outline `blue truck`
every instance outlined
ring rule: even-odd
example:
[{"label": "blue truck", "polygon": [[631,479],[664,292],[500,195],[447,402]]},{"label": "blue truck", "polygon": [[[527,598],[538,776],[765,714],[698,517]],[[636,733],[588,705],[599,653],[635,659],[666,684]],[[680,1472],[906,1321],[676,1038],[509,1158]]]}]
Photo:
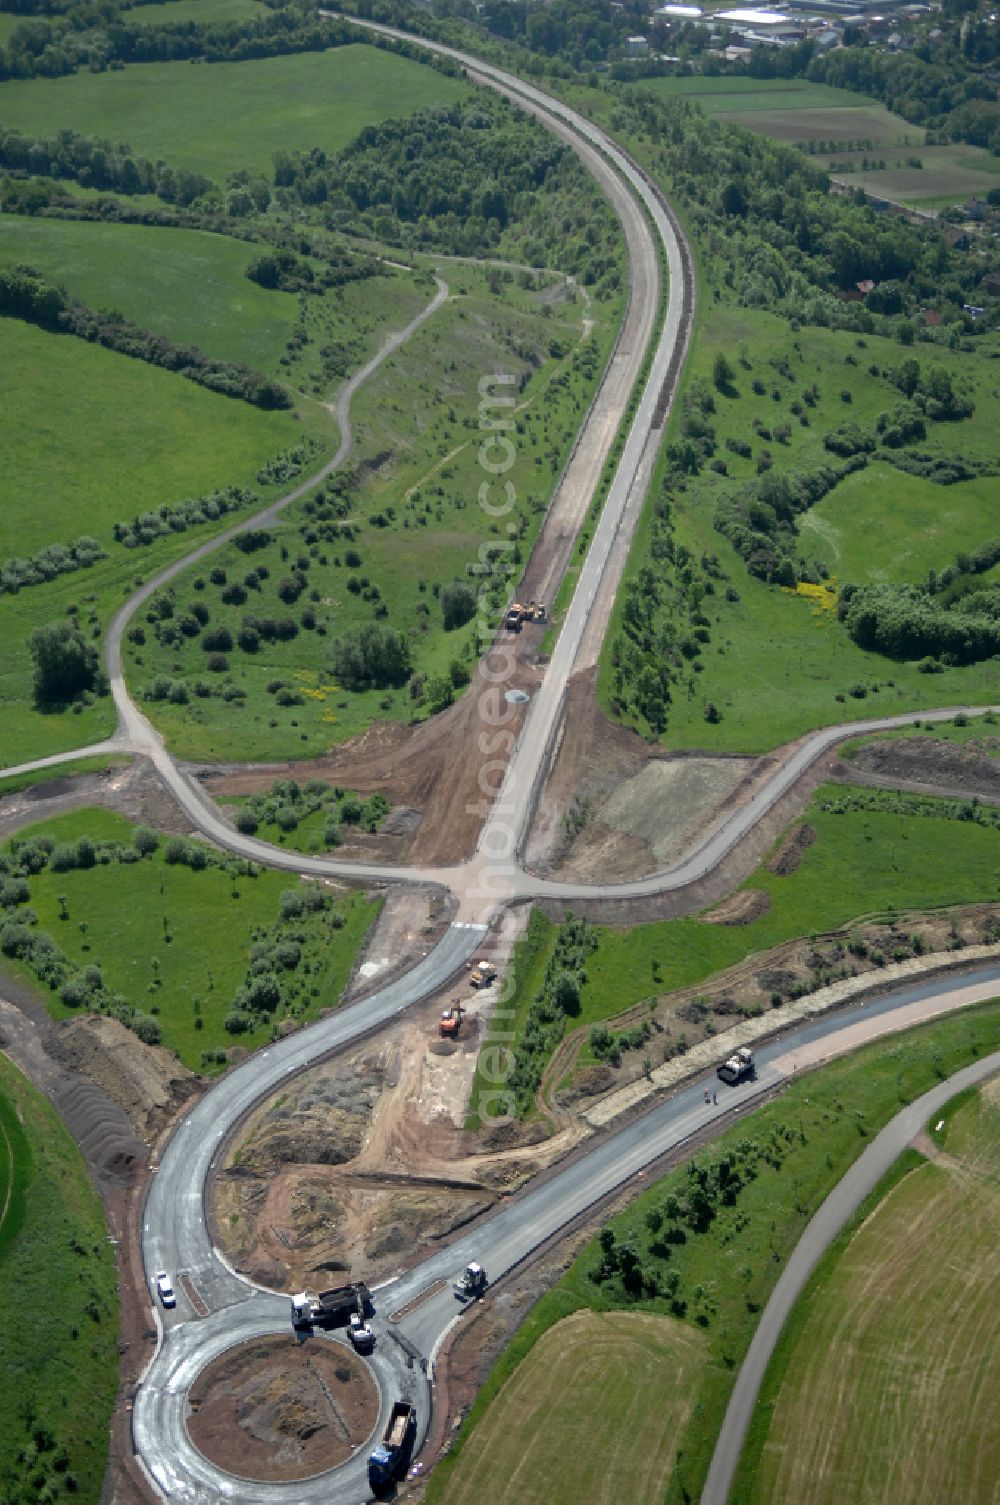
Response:
[{"label": "blue truck", "polygon": [[377,1494],[388,1489],[407,1468],[416,1432],[416,1410],[410,1402],[398,1400],[393,1405],[381,1442],[369,1457],[368,1476],[370,1488]]}]

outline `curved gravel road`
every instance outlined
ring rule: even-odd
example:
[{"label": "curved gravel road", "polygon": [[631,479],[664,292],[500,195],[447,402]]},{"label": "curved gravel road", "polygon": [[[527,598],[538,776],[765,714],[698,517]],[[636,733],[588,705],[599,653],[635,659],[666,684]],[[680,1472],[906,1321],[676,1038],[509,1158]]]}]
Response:
[{"label": "curved gravel road", "polygon": [[903,1109],[879,1133],[822,1204],[802,1235],[766,1304],[733,1389],[702,1494],[701,1505],[727,1505],[737,1465],[763,1378],[782,1330],[819,1259],[928,1120],[956,1095],[1000,1071],[1000,1052],[996,1052],[954,1074]]}]

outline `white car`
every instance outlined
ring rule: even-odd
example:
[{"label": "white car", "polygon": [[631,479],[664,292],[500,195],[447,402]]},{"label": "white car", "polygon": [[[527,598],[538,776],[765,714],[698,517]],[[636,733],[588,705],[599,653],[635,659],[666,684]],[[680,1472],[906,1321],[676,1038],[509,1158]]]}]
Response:
[{"label": "white car", "polygon": [[156,1290],[163,1307],[170,1310],[176,1306],[176,1298],[170,1277],[166,1271],[159,1271],[155,1277]]}]

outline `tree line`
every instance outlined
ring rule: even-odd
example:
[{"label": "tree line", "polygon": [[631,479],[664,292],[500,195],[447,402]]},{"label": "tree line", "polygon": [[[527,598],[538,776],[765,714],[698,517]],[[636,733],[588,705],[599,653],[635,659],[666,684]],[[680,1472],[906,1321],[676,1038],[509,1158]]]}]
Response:
[{"label": "tree line", "polygon": [[[123,9],[106,0],[79,0],[45,20],[31,16],[15,28],[5,47],[0,47],[0,79],[63,76],[84,68],[95,73],[136,63],[176,61],[230,62],[329,50],[358,42],[357,31],[336,18],[320,15],[314,3],[269,3],[269,8],[247,18],[226,22],[185,21],[155,25],[129,26]],[[448,74],[456,72],[455,65],[446,59],[432,59],[412,45],[373,35],[366,40],[371,45],[402,53]]]},{"label": "tree line", "polygon": [[119,314],[102,314],[69,297],[63,289],[49,283],[30,267],[18,266],[0,271],[0,315],[17,317],[53,332],[72,334],[116,352],[177,373],[217,393],[239,399],[264,409],[284,409],[292,406],[292,397],[282,385],[242,364],[212,359],[195,347],[177,345],[165,337],[143,329]]}]

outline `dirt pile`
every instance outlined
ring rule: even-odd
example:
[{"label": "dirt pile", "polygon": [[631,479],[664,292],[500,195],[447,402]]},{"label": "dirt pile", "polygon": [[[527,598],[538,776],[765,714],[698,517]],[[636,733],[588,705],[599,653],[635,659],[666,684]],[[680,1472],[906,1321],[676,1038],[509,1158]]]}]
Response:
[{"label": "dirt pile", "polygon": [[767,865],[769,871],[778,876],[788,876],[797,870],[806,851],[815,842],[817,833],[813,827],[808,824],[803,824],[789,833]]},{"label": "dirt pile", "polygon": [[88,1078],[124,1111],[139,1135],[151,1143],[186,1100],[200,1090],[199,1078],[164,1047],[143,1045],[135,1034],[115,1019],[92,1015],[55,1024],[46,1039],[46,1050],[61,1065]]},{"label": "dirt pile", "polygon": [[958,744],[926,735],[874,741],[857,749],[851,759],[842,761],[837,770],[838,777],[851,781],[901,786],[918,792],[958,794],[1000,800],[1000,738],[989,737]]},{"label": "dirt pile", "polygon": [[768,913],[771,907],[770,897],[765,891],[751,889],[739,891],[721,904],[700,916],[707,923],[729,926],[746,925]]},{"label": "dirt pile", "polygon": [[238,1476],[269,1482],[298,1480],[340,1464],[371,1435],[378,1416],[378,1393],[367,1367],[342,1343],[320,1337],[302,1347],[292,1338],[260,1339],[224,1354],[200,1375],[191,1389],[188,1428],[194,1443],[208,1458]]}]

